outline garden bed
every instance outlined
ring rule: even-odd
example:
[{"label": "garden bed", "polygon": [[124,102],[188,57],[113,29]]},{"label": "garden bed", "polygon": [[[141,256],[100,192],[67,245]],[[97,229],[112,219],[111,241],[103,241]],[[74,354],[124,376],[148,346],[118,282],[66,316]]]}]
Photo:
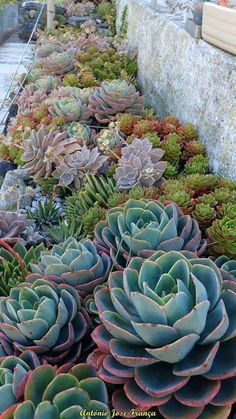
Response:
[{"label": "garden bed", "polygon": [[199,140],[197,129],[189,122],[184,124],[174,114],[161,119],[148,104],[136,85],[137,67],[135,53],[127,47],[125,21],[119,37],[113,35],[114,23],[114,9],[108,5],[106,19],[112,36],[104,36],[96,32],[96,27],[88,21],[79,28],[59,27],[51,34],[42,31],[37,42],[34,63],[17,103],[18,112],[0,143],[2,185],[0,192],[0,357],[1,369],[0,392],[0,411],[2,419],[44,418],[111,417],[153,416],[173,419],[198,418],[228,418],[235,399],[235,363],[236,201],[236,182],[210,174],[205,148]]}]

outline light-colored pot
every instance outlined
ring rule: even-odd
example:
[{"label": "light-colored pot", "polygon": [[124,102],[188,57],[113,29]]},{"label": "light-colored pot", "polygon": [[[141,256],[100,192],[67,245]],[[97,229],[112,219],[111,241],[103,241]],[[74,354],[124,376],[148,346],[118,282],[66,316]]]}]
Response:
[{"label": "light-colored pot", "polygon": [[229,8],[216,5],[205,1],[203,11],[202,34],[202,38],[206,41],[232,54],[236,55],[236,10]]}]

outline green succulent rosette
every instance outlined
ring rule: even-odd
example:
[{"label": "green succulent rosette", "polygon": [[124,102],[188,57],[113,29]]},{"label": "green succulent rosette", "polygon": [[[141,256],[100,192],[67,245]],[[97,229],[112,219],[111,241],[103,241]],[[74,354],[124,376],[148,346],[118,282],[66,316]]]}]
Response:
[{"label": "green succulent rosette", "polygon": [[206,418],[214,417],[223,419],[228,417],[232,405],[236,400],[236,329],[235,314],[236,294],[231,282],[224,283],[220,270],[212,260],[201,258],[188,259],[180,253],[174,251],[165,253],[159,251],[146,260],[139,258],[133,258],[125,270],[110,274],[107,287],[95,292],[95,301],[102,324],[95,329],[92,336],[100,351],[94,353],[93,362],[97,363],[99,377],[107,382],[122,386],[113,395],[113,405],[117,411],[157,409],[162,416],[169,419]]},{"label": "green succulent rosette", "polygon": [[210,253],[217,255],[225,255],[231,258],[236,255],[236,219],[232,219],[228,217],[224,217],[223,219],[217,220],[212,225],[208,230],[208,242],[209,246],[208,248]]}]

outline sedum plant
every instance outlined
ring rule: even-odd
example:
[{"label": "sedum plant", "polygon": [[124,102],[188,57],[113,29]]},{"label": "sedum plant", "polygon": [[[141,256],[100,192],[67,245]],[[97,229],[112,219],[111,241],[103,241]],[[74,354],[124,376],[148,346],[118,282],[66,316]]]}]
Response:
[{"label": "sedum plant", "polygon": [[59,364],[62,362],[72,362],[78,359],[82,350],[82,341],[88,331],[89,323],[88,315],[81,306],[81,301],[77,292],[74,288],[64,284],[56,286],[45,280],[38,279],[33,284],[27,283],[23,283],[12,289],[9,296],[5,297],[0,300],[0,329],[8,342],[8,346],[18,353],[22,353],[28,349],[35,352],[48,362],[52,364]]},{"label": "sedum plant", "polygon": [[62,245],[56,245],[49,251],[47,250],[41,253],[41,257],[38,264],[32,263],[31,267],[33,274],[29,275],[28,279],[32,281],[38,278],[46,277],[56,284],[67,284],[78,290],[79,294],[83,296],[92,292],[96,285],[104,283],[108,276],[110,269],[110,260],[107,254],[103,252],[97,252],[96,248],[92,241],[87,239],[77,242],[74,238],[70,237]]},{"label": "sedum plant", "polygon": [[233,258],[236,254],[236,219],[230,218],[226,216],[222,219],[218,219],[214,221],[212,225],[208,230],[208,235],[209,253],[217,255],[225,255]]},{"label": "sedum plant", "polygon": [[161,181],[162,176],[166,166],[166,162],[160,160],[162,159],[164,151],[158,148],[153,148],[151,142],[147,139],[142,140],[140,139],[134,139],[132,143],[121,149],[121,157],[118,164],[114,178],[117,182],[117,188],[120,190],[127,190],[137,186],[149,187]]},{"label": "sedum plant", "polygon": [[42,177],[47,178],[51,175],[55,165],[59,164],[59,161],[66,155],[68,155],[81,148],[75,139],[65,139],[65,133],[61,133],[52,129],[48,134],[43,125],[38,131],[34,130],[31,131],[30,139],[23,142],[24,152],[20,159],[25,163],[24,168],[28,170],[31,175],[33,175],[37,179]]},{"label": "sedum plant", "polygon": [[14,419],[24,419],[27,417],[31,419],[44,418],[59,419],[76,418],[80,417],[84,418],[89,417],[89,412],[96,412],[96,416],[101,417],[104,412],[107,418],[110,418],[108,403],[108,395],[106,387],[103,381],[96,377],[96,372],[94,368],[85,364],[78,364],[70,369],[68,372],[57,372],[51,365],[43,365],[30,372],[25,388],[24,395],[24,399],[22,403],[12,404],[12,406],[2,414],[2,419],[6,419],[10,417]]},{"label": "sedum plant", "polygon": [[233,219],[236,219],[236,205],[235,203],[227,202],[229,203],[224,203],[219,209],[217,214],[218,216],[218,218],[224,218],[226,216]]},{"label": "sedum plant", "polygon": [[138,91],[136,91],[135,86],[126,82],[126,81],[117,79],[110,82],[103,82],[101,86],[96,89],[91,95],[89,99],[89,108],[92,113],[98,122],[103,123],[107,123],[116,119],[116,113],[127,113],[135,115],[142,115],[144,111],[143,99],[140,95]]},{"label": "sedum plant", "polygon": [[207,157],[201,154],[193,156],[191,159],[189,159],[185,165],[184,170],[185,174],[189,175],[192,174],[207,174],[208,170],[209,170],[208,161]]},{"label": "sedum plant", "polygon": [[183,215],[179,207],[174,204],[170,204],[165,207],[159,201],[135,200],[130,199],[123,206],[110,209],[107,213],[106,220],[99,222],[95,228],[95,242],[98,248],[109,253],[114,264],[121,269],[125,267],[129,258],[135,256],[144,257],[151,254],[157,250],[162,250],[167,251],[171,250],[186,251],[201,255],[204,251],[206,247],[206,241],[201,239],[201,233],[197,221],[187,215]]},{"label": "sedum plant", "polygon": [[95,356],[95,365],[97,357],[98,376],[109,383],[121,385],[113,394],[113,407],[122,413],[128,409],[145,410],[156,408],[161,416],[171,419],[210,417],[226,419],[230,413],[231,407],[235,399],[235,355],[236,336],[233,305],[235,304],[236,294],[230,287],[229,282],[225,287],[219,268],[209,259],[189,259],[180,253],[172,251],[165,253],[161,251],[155,253],[147,260],[133,258],[124,272],[115,272],[110,275],[107,287],[96,292],[95,301],[102,324],[95,329],[92,336],[103,356]]},{"label": "sedum plant", "polygon": [[210,204],[200,203],[196,205],[194,211],[193,210],[192,215],[198,222],[200,227],[204,229],[209,227],[213,222],[216,217],[216,213],[214,209],[214,208],[211,207]]}]

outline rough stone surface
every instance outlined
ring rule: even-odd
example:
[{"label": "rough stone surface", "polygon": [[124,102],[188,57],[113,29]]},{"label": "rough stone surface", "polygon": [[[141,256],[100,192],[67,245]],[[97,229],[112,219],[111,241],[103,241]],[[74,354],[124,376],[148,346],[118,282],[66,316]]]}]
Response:
[{"label": "rough stone surface", "polygon": [[138,49],[138,78],[141,89],[147,97],[149,102],[161,117],[172,114],[178,117],[183,122],[191,122],[198,128],[200,140],[206,147],[212,171],[236,180],[236,57],[210,45],[204,41],[194,39],[182,28],[178,24],[168,20],[152,6],[154,2],[139,0],[117,0],[117,28],[119,29],[121,22],[121,18],[124,7],[128,6],[127,18],[128,28],[127,36],[130,46]]},{"label": "rough stone surface", "polygon": [[8,211],[11,210],[16,210],[18,205],[18,201],[21,196],[25,194],[26,188],[25,181],[29,179],[29,175],[28,172],[22,169],[12,170],[7,172],[1,187],[0,192],[0,210]]}]

